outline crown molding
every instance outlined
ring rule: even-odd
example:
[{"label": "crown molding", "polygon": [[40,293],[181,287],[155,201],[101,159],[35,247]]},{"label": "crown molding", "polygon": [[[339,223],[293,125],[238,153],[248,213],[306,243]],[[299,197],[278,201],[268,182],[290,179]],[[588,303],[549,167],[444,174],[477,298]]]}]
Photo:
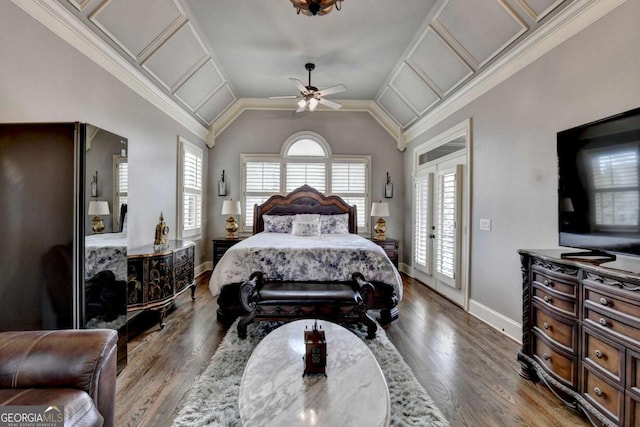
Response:
[{"label": "crown molding", "polygon": [[[246,110],[272,110],[293,111],[296,107],[296,99],[272,99],[250,98],[239,98],[222,114],[212,123],[207,140],[207,144],[211,149],[215,144],[215,139],[219,135],[238,117]],[[325,107],[320,104],[317,111],[336,112],[367,112],[398,142],[398,149],[402,151],[407,146],[399,141],[404,141],[401,128],[395,122],[380,106],[373,101],[369,100],[335,100],[343,106],[339,110],[335,110]]]},{"label": "crown molding", "polygon": [[625,0],[576,0],[552,18],[529,37],[482,72],[479,76],[472,80],[437,106],[426,115],[408,128],[402,134],[405,141],[405,145],[445,119],[515,74],[571,37],[595,22],[627,1]]},{"label": "crown molding", "polygon": [[17,6],[97,64],[163,112],[200,138],[206,140],[209,130],[192,116],[182,107],[161,90],[143,74],[123,58],[110,46],[91,31],[62,5],[53,0],[32,0],[26,1],[10,0]]}]

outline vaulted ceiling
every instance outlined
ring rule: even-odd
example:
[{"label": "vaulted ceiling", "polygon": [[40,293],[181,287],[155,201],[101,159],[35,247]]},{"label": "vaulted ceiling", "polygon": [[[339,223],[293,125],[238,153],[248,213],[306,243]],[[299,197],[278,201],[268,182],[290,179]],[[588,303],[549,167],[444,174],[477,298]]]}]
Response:
[{"label": "vaulted ceiling", "polygon": [[296,109],[295,100],[267,100],[271,96],[300,94],[287,78],[293,77],[307,83],[306,62],[315,62],[316,68],[312,74],[312,85],[321,88],[343,83],[348,89],[330,99],[346,104],[342,111],[374,109],[401,132],[410,128],[437,106],[479,76],[497,60],[537,31],[549,20],[576,0],[344,0],[340,9],[323,16],[299,16],[289,0],[36,0],[53,10],[52,2],[61,7],[91,34],[99,38],[151,85],[199,123],[213,129],[219,120],[240,104],[269,109]]}]

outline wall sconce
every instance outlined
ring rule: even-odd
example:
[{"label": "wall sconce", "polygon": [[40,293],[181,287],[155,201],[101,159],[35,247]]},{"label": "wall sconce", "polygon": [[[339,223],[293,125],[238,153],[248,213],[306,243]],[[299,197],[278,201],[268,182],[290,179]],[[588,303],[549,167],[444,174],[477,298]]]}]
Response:
[{"label": "wall sconce", "polygon": [[371,209],[371,215],[372,217],[376,216],[379,217],[374,227],[374,231],[377,233],[373,240],[377,240],[381,241],[386,240],[385,231],[386,233],[386,221],[382,218],[390,216],[389,206],[387,202],[379,202],[373,202]]},{"label": "wall sconce", "polygon": [[227,186],[225,180],[225,172],[223,169],[221,177],[221,180],[218,181],[218,195],[221,196],[226,196],[227,194]]},{"label": "wall sconce", "polygon": [[88,211],[88,215],[94,215],[92,222],[92,230],[96,233],[101,233],[105,227],[102,219],[99,215],[109,215],[110,213],[109,207],[107,201],[90,201]]},{"label": "wall sconce", "polygon": [[226,236],[227,239],[236,239],[238,226],[236,221],[233,215],[241,215],[241,206],[240,201],[226,200],[223,203],[221,214],[224,215],[230,215],[227,219],[225,229],[227,233]]},{"label": "wall sconce", "polygon": [[91,197],[97,197],[98,195],[97,184],[98,186],[98,173],[97,170],[94,176],[93,175],[90,185],[90,189]]},{"label": "wall sconce", "polygon": [[393,196],[393,185],[390,180],[390,176],[388,172],[387,171],[386,175],[385,194],[385,198],[392,198]]}]

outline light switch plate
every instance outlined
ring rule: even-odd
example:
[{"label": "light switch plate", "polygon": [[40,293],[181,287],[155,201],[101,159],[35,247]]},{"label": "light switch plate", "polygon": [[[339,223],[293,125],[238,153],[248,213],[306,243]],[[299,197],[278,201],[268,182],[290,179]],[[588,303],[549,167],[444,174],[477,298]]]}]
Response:
[{"label": "light switch plate", "polygon": [[489,219],[480,219],[480,230],[483,231],[490,231],[491,229],[491,220]]}]

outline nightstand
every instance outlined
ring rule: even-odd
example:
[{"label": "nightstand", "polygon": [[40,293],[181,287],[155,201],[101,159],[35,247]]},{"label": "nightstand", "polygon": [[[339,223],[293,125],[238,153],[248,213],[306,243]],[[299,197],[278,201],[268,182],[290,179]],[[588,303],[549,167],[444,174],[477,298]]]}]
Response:
[{"label": "nightstand", "polygon": [[240,236],[240,237],[233,239],[228,239],[224,237],[220,237],[212,239],[213,245],[213,267],[215,268],[216,265],[229,248],[238,243],[247,237]]},{"label": "nightstand", "polygon": [[368,240],[370,240],[382,247],[396,268],[398,268],[398,256],[399,240],[387,238],[386,240],[376,240],[372,238]]}]

